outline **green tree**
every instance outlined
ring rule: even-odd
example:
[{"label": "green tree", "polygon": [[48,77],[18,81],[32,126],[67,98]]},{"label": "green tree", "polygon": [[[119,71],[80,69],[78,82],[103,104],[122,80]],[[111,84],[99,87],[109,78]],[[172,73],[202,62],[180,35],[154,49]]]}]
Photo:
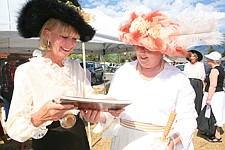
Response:
[{"label": "green tree", "polygon": [[74,59],[76,59],[76,54],[71,54],[70,53],[69,58]]},{"label": "green tree", "polygon": [[208,54],[214,51],[215,51],[213,47],[214,46],[210,46],[208,50]]},{"label": "green tree", "polygon": [[[89,54],[87,55],[86,56],[86,61],[99,61],[100,59],[99,55],[95,54]],[[70,54],[69,58],[74,59],[80,59],[78,60],[83,61],[83,55],[81,54]]]},{"label": "green tree", "polygon": [[101,59],[102,62],[111,62],[115,63],[116,61],[116,56],[117,58],[116,54],[112,53],[114,54],[110,54],[100,55],[102,56]]},{"label": "green tree", "polygon": [[89,54],[87,55],[86,56],[86,60],[89,61],[98,61],[96,62],[100,61],[100,58],[98,54]]},{"label": "green tree", "polygon": [[[225,55],[225,42],[223,45],[224,49],[224,53],[223,51],[222,56],[223,58]],[[225,41],[225,34],[223,34],[224,39]]]},{"label": "green tree", "polygon": [[225,44],[223,44],[224,50],[223,54],[222,52],[222,57],[224,57],[225,55]]},{"label": "green tree", "polygon": [[82,54],[71,54],[70,53],[69,58],[74,59],[78,59],[82,61],[83,59]]},{"label": "green tree", "polygon": [[[124,53],[120,53],[104,54],[106,55],[100,54],[86,54],[86,61],[96,61],[101,62],[99,61],[103,62],[118,63],[123,63],[127,60],[130,61],[130,53],[128,52]],[[70,56],[69,57],[73,59],[80,59],[78,60],[83,61],[83,57],[82,54],[70,54]]]}]

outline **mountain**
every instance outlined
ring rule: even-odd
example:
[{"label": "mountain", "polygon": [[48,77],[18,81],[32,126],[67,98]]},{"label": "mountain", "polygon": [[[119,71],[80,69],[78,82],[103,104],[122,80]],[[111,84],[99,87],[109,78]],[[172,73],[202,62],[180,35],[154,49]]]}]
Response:
[{"label": "mountain", "polygon": [[[200,52],[205,55],[206,54],[208,54],[208,50],[210,47],[210,45],[203,45],[199,46],[195,46],[194,48],[191,48],[197,50]],[[222,54],[224,52],[225,48],[225,42],[223,45],[219,45],[213,46],[213,49],[217,51]]]},{"label": "mountain", "polygon": [[[210,45],[199,45],[201,46],[196,46],[192,48],[190,48],[190,50],[192,49],[196,50],[200,52],[204,55],[208,54],[208,51],[210,47]],[[170,60],[175,61],[180,63],[183,62],[183,63],[188,61],[182,56],[178,57],[172,56],[167,56]],[[222,54],[225,50],[225,41],[223,44],[219,45],[212,46],[214,47],[212,48]],[[224,65],[225,67],[225,64]]]}]

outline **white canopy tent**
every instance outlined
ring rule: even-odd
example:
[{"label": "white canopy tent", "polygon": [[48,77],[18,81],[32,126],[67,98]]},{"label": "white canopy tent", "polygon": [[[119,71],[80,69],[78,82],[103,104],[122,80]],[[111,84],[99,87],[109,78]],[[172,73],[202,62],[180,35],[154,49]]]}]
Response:
[{"label": "white canopy tent", "polygon": [[[16,28],[16,24],[17,14],[20,9],[22,5],[27,0],[1,0],[0,3],[0,53],[8,53],[31,54],[34,49],[38,47],[38,42],[39,38],[31,38],[27,39],[20,37],[18,33]],[[96,30],[96,34],[93,39],[89,42],[85,43],[85,47],[86,53],[90,54],[99,54],[116,53],[120,52],[133,51],[133,49],[131,45],[124,44],[118,40],[118,32],[119,22],[116,20],[106,15],[100,11],[95,9],[85,9],[85,11],[89,12],[94,15],[94,20],[91,24]],[[74,53],[82,53],[82,43],[78,43],[74,50]]]}]

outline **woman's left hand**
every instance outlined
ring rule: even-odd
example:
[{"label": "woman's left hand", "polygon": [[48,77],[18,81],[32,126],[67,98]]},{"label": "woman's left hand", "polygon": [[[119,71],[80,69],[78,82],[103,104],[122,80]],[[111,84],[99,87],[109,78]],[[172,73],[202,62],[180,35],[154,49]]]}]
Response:
[{"label": "woman's left hand", "polygon": [[85,120],[91,123],[96,123],[100,121],[100,111],[98,110],[80,110],[81,115],[82,115]]}]

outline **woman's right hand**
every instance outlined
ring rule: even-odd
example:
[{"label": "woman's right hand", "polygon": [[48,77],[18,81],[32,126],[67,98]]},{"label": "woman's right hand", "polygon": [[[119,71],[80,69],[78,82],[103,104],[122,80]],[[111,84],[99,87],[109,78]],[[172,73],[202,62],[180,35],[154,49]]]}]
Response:
[{"label": "woman's right hand", "polygon": [[123,107],[122,109],[116,110],[110,110],[108,111],[112,116],[117,117],[125,110]]},{"label": "woman's right hand", "polygon": [[206,102],[207,105],[211,105],[211,99],[207,99]]},{"label": "woman's right hand", "polygon": [[68,105],[58,103],[53,100],[49,100],[51,101],[46,102],[38,111],[31,115],[31,121],[33,125],[37,127],[44,123],[45,122],[50,120],[57,121],[61,118],[64,113],[69,110],[77,108],[73,105],[66,104]]}]

